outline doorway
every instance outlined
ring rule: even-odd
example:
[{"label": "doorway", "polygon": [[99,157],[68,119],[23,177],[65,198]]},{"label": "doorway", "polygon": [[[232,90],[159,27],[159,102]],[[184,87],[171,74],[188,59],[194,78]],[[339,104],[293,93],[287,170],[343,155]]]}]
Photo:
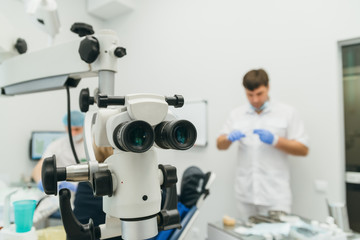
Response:
[{"label": "doorway", "polygon": [[341,54],[341,65],[342,73],[344,121],[345,145],[346,193],[346,198],[349,220],[350,228],[355,231],[360,232],[360,153],[360,39],[351,39],[353,40],[343,41],[339,43]]}]

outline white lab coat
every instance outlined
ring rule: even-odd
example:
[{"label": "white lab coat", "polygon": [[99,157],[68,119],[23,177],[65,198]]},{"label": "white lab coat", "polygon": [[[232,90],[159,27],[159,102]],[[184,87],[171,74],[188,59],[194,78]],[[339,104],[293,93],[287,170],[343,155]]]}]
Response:
[{"label": "white lab coat", "polygon": [[[66,136],[60,138],[49,144],[44,153],[43,154],[42,158],[50,157],[55,154],[56,158],[57,167],[65,167],[69,165],[73,165],[77,163],[76,162],[72,152],[70,144],[69,138],[66,134]],[[79,161],[82,162],[82,160],[86,160],[86,156],[85,152],[84,143],[83,141],[79,142],[73,141],[74,145]]]},{"label": "white lab coat", "polygon": [[268,107],[258,114],[247,104],[234,109],[231,113],[221,131],[221,134],[227,134],[236,129],[245,133],[246,137],[237,142],[238,146],[235,190],[236,198],[241,202],[264,206],[281,205],[291,206],[291,201],[290,176],[288,158],[287,154],[271,145],[261,142],[258,135],[252,133],[254,129],[266,129],[279,136],[292,140],[299,141],[308,147],[308,139],[302,122],[294,108],[287,105],[275,102],[269,102]]}]

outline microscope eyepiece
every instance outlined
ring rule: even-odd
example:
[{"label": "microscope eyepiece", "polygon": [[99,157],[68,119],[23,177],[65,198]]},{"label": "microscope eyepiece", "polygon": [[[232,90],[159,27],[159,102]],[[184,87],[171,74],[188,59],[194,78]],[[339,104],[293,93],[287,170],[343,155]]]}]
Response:
[{"label": "microscope eyepiece", "polygon": [[164,149],[169,149],[186,150],[192,147],[196,140],[197,136],[197,132],[195,126],[190,122],[186,120],[177,120],[173,121],[166,121],[161,123],[155,127],[155,141],[158,146]]},{"label": "microscope eyepiece", "polygon": [[141,153],[145,152],[150,149],[153,145],[155,137],[153,128],[150,124],[144,121],[140,120],[136,120],[134,121],[130,121],[122,123],[116,127],[113,133],[113,139],[116,146],[120,149],[124,151],[134,152],[137,153]]}]

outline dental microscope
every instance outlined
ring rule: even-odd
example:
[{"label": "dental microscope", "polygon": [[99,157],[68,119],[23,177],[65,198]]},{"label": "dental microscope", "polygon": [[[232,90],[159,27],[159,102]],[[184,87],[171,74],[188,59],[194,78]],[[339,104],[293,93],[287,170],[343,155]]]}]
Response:
[{"label": "dental microscope", "polygon": [[[76,219],[71,211],[69,190],[65,189],[60,190],[60,206],[61,214],[68,239],[105,239],[117,236],[131,240],[147,239],[157,235],[158,231],[181,227],[179,214],[177,210],[177,202],[176,185],[177,179],[175,167],[168,165],[158,165],[157,160],[156,148],[186,150],[194,145],[196,138],[196,130],[193,124],[186,120],[178,120],[169,110],[169,104],[179,108],[184,102],[182,96],[167,97],[151,94],[131,94],[124,97],[98,97],[97,103],[100,108],[95,114],[88,113],[86,117],[94,120],[93,131],[95,145],[105,147],[111,146],[115,152],[102,163],[95,161],[90,161],[86,164],[79,164],[60,168],[56,168],[56,156],[51,157],[44,160],[42,171],[42,178],[44,185],[44,189],[47,194],[57,194],[57,181],[89,181],[92,185],[95,196],[103,196],[103,210],[106,214],[106,223],[95,228],[91,220],[88,225],[81,225]],[[161,189],[166,191],[167,195],[163,209],[161,209]],[[83,89],[81,95],[81,105],[89,106],[83,99],[84,95],[88,96],[88,89]],[[124,107],[116,108],[104,108],[109,105],[124,105]],[[84,136],[88,144],[90,139],[87,135],[87,131]]]},{"label": "dental microscope", "polygon": [[[136,240],[152,238],[160,231],[181,227],[179,213],[177,209],[177,197],[176,188],[177,178],[175,166],[158,164],[157,149],[189,150],[194,144],[197,136],[196,127],[187,120],[177,119],[168,107],[183,107],[184,99],[180,94],[170,97],[145,93],[114,96],[114,85],[118,60],[126,55],[126,49],[119,46],[119,39],[112,30],[102,30],[97,35],[89,24],[75,23],[70,29],[82,39],[11,57],[0,64],[0,86],[2,95],[16,95],[76,87],[82,78],[97,76],[99,80],[98,91],[91,97],[88,89],[81,90],[79,99],[81,111],[86,112],[84,127],[84,140],[88,163],[57,168],[56,155],[45,159],[42,168],[42,180],[45,193],[58,195],[57,181],[90,182],[94,195],[103,197],[103,210],[106,214],[105,224],[95,227],[91,218],[88,224],[80,224],[72,212],[70,191],[66,189],[59,190],[60,212],[68,240],[82,240],[105,239],[119,236],[127,240]],[[102,163],[97,162],[93,149],[93,144],[99,147],[113,147],[113,154]],[[26,65],[32,62],[32,68],[25,68],[18,72],[18,65]],[[89,111],[89,106],[97,103],[98,110]],[[50,58],[52,64],[48,64]]]}]

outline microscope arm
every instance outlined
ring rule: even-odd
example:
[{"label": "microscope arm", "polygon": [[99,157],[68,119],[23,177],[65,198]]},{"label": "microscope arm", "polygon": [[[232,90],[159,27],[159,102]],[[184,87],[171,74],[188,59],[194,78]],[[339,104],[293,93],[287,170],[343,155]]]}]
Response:
[{"label": "microscope arm", "polygon": [[[105,89],[110,91],[114,81],[114,75],[117,70],[117,59],[124,56],[126,53],[125,49],[118,46],[119,42],[117,35],[112,30],[102,30],[97,34],[74,40],[70,42],[15,56],[6,60],[0,64],[0,81],[1,93],[5,95],[13,95],[53,90],[63,88],[66,86],[76,87],[81,78],[88,77],[99,76],[99,85],[108,85],[110,81],[110,86]],[[25,66],[20,71],[18,70],[20,66]],[[105,94],[112,94],[106,91]]]},{"label": "microscope arm", "polygon": [[[2,94],[7,95],[14,95],[26,93],[30,93],[58,89],[66,85],[78,86],[77,85],[79,81],[86,73],[90,76],[94,76],[95,74],[90,75],[90,66],[79,59],[78,53],[77,53],[80,41],[78,39],[68,43],[47,48],[37,51],[31,52],[13,57],[3,62],[0,66],[0,85],[2,89]],[[23,68],[19,71],[20,66],[28,66]],[[50,60],[52,63],[48,64]]]}]

